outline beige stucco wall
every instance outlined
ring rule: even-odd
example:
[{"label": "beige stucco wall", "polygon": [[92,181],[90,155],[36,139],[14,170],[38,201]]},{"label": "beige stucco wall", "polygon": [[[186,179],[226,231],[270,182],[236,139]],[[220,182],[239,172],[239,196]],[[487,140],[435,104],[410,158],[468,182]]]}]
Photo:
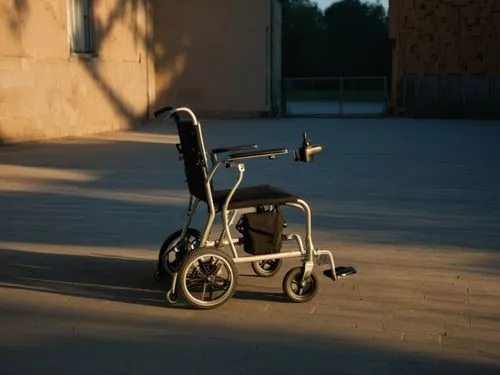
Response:
[{"label": "beige stucco wall", "polygon": [[279,0],[94,0],[97,55],[92,57],[71,56],[68,39],[67,0],[0,0],[0,143],[20,142],[82,135],[130,127],[147,118],[155,108],[165,105],[187,105],[202,115],[245,116],[270,112],[272,99],[279,104],[280,70],[279,42],[280,12],[277,8],[274,24],[275,65],[271,68],[271,4],[279,8]]},{"label": "beige stucco wall", "polygon": [[208,1],[192,0],[154,0],[154,17],[156,89],[155,105],[188,105],[200,113],[230,115],[248,115],[270,111],[270,75],[269,64],[271,0],[212,0]]},{"label": "beige stucco wall", "polygon": [[6,143],[81,135],[127,127],[142,117],[148,107],[148,61],[146,49],[147,24],[146,11],[143,0],[99,0],[95,2],[96,38],[98,45],[98,57],[82,58],[70,56],[68,38],[66,0],[0,0],[0,140]]}]

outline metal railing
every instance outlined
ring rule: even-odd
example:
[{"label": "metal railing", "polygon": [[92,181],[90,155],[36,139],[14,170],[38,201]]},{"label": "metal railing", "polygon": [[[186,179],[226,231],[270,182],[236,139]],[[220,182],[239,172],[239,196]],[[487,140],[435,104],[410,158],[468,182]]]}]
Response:
[{"label": "metal railing", "polygon": [[379,116],[387,112],[388,92],[388,82],[387,77],[328,77],[320,78],[307,77],[303,78],[286,78],[282,80],[282,108],[285,115],[296,116]]}]

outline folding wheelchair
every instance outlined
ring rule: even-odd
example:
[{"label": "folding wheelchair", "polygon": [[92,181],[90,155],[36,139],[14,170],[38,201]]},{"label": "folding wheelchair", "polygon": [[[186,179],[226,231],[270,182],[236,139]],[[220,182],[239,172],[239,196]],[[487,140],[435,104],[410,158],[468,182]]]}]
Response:
[{"label": "folding wheelchair", "polygon": [[[357,272],[354,267],[336,267],[332,251],[316,249],[312,241],[311,212],[309,205],[301,198],[273,185],[262,185],[239,188],[245,172],[244,161],[254,158],[272,158],[290,153],[288,149],[283,148],[260,150],[253,144],[212,149],[207,156],[202,134],[201,125],[193,111],[186,107],[177,108],[165,107],[155,111],[154,116],[163,120],[175,118],[180,143],[176,144],[180,159],[184,162],[186,180],[190,195],[186,221],[183,228],[170,235],[164,242],[160,250],[154,277],[158,282],[168,275],[171,279],[171,285],[166,295],[168,303],[176,303],[179,297],[193,307],[200,309],[211,309],[221,306],[233,297],[237,286],[238,272],[237,263],[251,263],[256,274],[261,277],[270,277],[278,274],[284,258],[299,258],[302,265],[290,269],[283,278],[282,287],[285,294],[292,302],[308,302],[318,293],[319,280],[314,269],[320,265],[327,265],[324,275],[334,280]],[[305,241],[297,234],[285,234],[286,223],[281,210],[282,206],[296,207],[305,213]],[[237,172],[236,182],[231,189],[214,190],[214,176],[221,167],[234,168]],[[322,151],[322,146],[313,146],[304,133],[302,145],[298,152],[294,151],[295,161],[311,162],[316,154]],[[200,231],[191,226],[191,220],[198,206],[202,202],[208,206],[208,216],[205,227]],[[209,240],[217,214],[222,218],[222,231],[215,239]],[[285,252],[281,251],[283,241],[296,241],[298,250]],[[239,255],[236,247],[242,247],[246,255]],[[230,228],[236,229],[239,234],[235,239]]]}]

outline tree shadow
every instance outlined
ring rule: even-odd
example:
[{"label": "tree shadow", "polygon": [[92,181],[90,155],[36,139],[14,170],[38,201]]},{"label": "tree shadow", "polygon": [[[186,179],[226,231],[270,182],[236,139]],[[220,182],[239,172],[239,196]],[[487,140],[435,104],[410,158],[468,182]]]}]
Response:
[{"label": "tree shadow", "polygon": [[27,0],[13,0],[13,13],[9,7],[4,4],[0,4],[0,13],[8,17],[8,23],[10,31],[17,39],[21,39],[21,28],[24,23],[30,15],[30,8]]},{"label": "tree shadow", "polygon": [[[164,33],[166,19],[160,18],[166,14],[170,23],[176,19],[169,10],[172,0],[122,0],[96,4],[99,8],[108,7],[105,13],[94,17],[93,30],[95,52],[91,55],[71,55],[71,64],[78,64],[101,92],[120,120],[125,122],[124,128],[133,129],[144,125],[151,120],[151,113],[160,106],[185,103],[164,102],[175,98],[176,86],[177,80],[182,76],[192,63],[190,54],[200,38],[203,39],[203,30],[187,26],[193,22],[187,22],[185,27],[181,27],[183,23],[177,23],[175,32]],[[120,92],[121,86],[109,78],[113,60],[121,65],[135,66],[131,69],[142,70],[141,83],[146,91],[145,106],[141,110],[140,105],[130,102],[130,93]],[[0,9],[9,19],[9,26],[12,37],[22,40],[22,26],[29,23],[34,12],[28,0],[15,0],[11,6],[6,5]],[[127,40],[123,43],[133,44],[134,51],[122,52],[128,56],[107,56],[105,50],[117,40],[116,30],[121,28],[128,34],[120,36]],[[184,19],[191,13],[183,11]]]},{"label": "tree shadow", "polygon": [[[150,90],[149,85],[153,84],[156,97],[162,97],[173,87],[178,76],[183,74],[183,69],[174,70],[178,63],[179,58],[187,60],[184,47],[178,40],[187,38],[191,40],[196,38],[191,35],[177,35],[165,40],[157,29],[156,21],[163,25],[164,20],[157,19],[157,8],[164,7],[167,1],[147,0],[128,0],[124,1],[117,1],[105,20],[95,19],[96,53],[98,57],[104,44],[108,43],[117,24],[124,24],[133,37],[139,51],[145,51],[144,64],[149,65],[145,69],[154,68],[153,72],[148,70],[147,76],[154,75],[154,83],[148,82],[148,90]],[[131,108],[120,94],[106,79],[106,75],[102,70],[103,61],[98,58],[86,61],[82,61],[82,65],[88,74],[94,81],[120,115],[127,120],[131,129],[150,120],[150,115],[155,108],[151,109],[150,106],[157,107],[165,104],[154,101],[148,96],[147,109],[142,113],[137,113]],[[167,70],[170,74],[170,79],[167,84],[162,84],[156,77],[160,74],[160,70]],[[146,16],[146,23],[141,29],[138,25],[137,16],[140,12]],[[189,32],[188,28],[182,32]]]},{"label": "tree shadow", "polygon": [[[0,150],[1,163],[0,206],[1,213],[0,237],[4,250],[0,250],[0,282],[6,287],[107,301],[115,301],[143,307],[166,307],[164,291],[169,283],[156,284],[152,279],[157,251],[164,238],[182,223],[188,198],[182,163],[178,161],[173,139],[175,127],[163,125],[121,134],[108,134],[80,139],[34,145],[22,145]],[[359,234],[361,240],[368,242],[373,239],[367,233],[374,224],[377,231],[400,230],[403,224],[395,220],[380,220],[388,215],[398,218],[403,197],[424,195],[430,190],[458,186],[473,196],[463,195],[457,210],[465,216],[488,202],[493,211],[483,211],[479,224],[492,221],[498,202],[486,199],[497,191],[496,176],[491,173],[498,157],[493,128],[489,131],[475,127],[459,129],[467,143],[450,141],[449,129],[396,127],[352,122],[258,122],[246,121],[230,124],[207,121],[207,147],[256,141],[262,148],[296,144],[301,129],[327,146],[323,155],[312,164],[290,166],[290,159],[264,160],[247,163],[249,183],[272,182],[298,192],[311,202],[313,213],[325,218],[313,222],[314,228],[336,234],[346,230],[337,227],[341,214],[351,213],[351,230]],[[498,366],[447,359],[438,359],[434,356],[402,353],[398,350],[382,349],[379,341],[354,342],[347,340],[340,346],[331,335],[314,335],[298,323],[297,332],[288,336],[280,331],[234,331],[235,335],[247,338],[246,345],[233,336],[218,342],[220,361],[230,371],[232,363],[227,361],[228,348],[239,358],[249,358],[248,350],[256,346],[273,355],[273,365],[279,364],[279,371],[302,369],[318,373],[332,372],[332,358],[335,354],[335,370],[341,373],[444,373],[498,373]],[[146,322],[156,336],[150,339],[138,333],[134,339],[118,337],[96,339],[88,336],[86,344],[74,337],[60,340],[53,338],[45,355],[72,358],[61,353],[68,344],[75,351],[85,349],[92,357],[99,348],[112,355],[112,350],[134,353],[133,359],[144,349],[146,354],[137,363],[153,356],[151,348],[158,339],[158,327],[165,328],[162,349],[153,349],[156,356],[170,348],[186,355],[193,367],[183,367],[183,373],[194,372],[201,360],[194,363],[192,351],[214,352],[214,335],[220,338],[228,328],[201,323],[202,315],[197,313],[187,326],[170,317]],[[254,300],[270,302],[271,308],[288,309],[283,295],[270,287],[257,292],[252,287],[260,282],[254,278],[237,289],[235,304]],[[39,360],[41,351],[23,347],[23,362],[17,349],[6,349],[8,361],[1,364],[16,373],[22,368],[32,369],[25,356]],[[455,206],[420,196],[415,213],[425,217],[446,213],[456,215]],[[453,234],[439,238],[420,235],[418,244],[426,248],[438,248],[451,242]],[[485,262],[458,266],[478,272],[496,272],[498,262]],[[311,320],[304,318],[304,324],[319,328],[322,319],[337,319],[336,314],[320,317],[307,313]],[[2,308],[3,322],[23,317],[23,310]],[[377,184],[387,183],[395,199],[381,199],[380,195],[368,193],[383,188]],[[407,240],[402,236],[384,238],[387,244],[405,246]],[[457,231],[464,230],[470,223],[451,221]],[[448,318],[454,305],[435,312]],[[242,305],[236,305],[237,313],[244,317],[250,315]],[[299,350],[309,361],[293,362]],[[354,218],[369,214],[371,221],[359,222]],[[47,248],[47,252],[25,250],[30,246]],[[78,246],[86,246],[86,255],[77,255]],[[443,148],[428,147],[428,138]],[[88,319],[83,312],[78,318],[78,325]],[[378,269],[380,259],[372,262],[370,269]],[[490,248],[493,261],[497,254],[493,243]],[[112,246],[103,255],[98,246]],[[172,355],[174,366],[182,367],[177,357]],[[415,227],[425,235],[429,226]],[[399,309],[405,309],[401,297],[397,297]],[[277,336],[272,345],[263,338]],[[415,218],[409,215],[406,225],[410,227]],[[126,255],[140,248],[140,256]],[[27,312],[28,320],[35,320],[32,310]],[[430,151],[421,156],[416,153],[423,148]],[[405,294],[413,294],[412,288],[402,288]],[[183,331],[179,337],[171,332],[175,329]],[[490,227],[479,226],[481,235]],[[329,212],[338,215],[328,222]],[[69,360],[60,365],[59,369],[69,366]],[[303,223],[301,219],[292,217],[292,222]],[[88,366],[100,367],[98,360]],[[54,312],[55,320],[64,312]],[[114,319],[126,319],[116,313]],[[407,179],[414,172],[418,178]],[[252,371],[261,365],[253,363]],[[174,308],[185,309],[184,303]],[[57,247],[59,255],[50,250]],[[420,189],[412,190],[416,183]]]},{"label": "tree shadow", "polygon": [[[267,183],[276,184],[307,200],[312,208],[314,231],[331,232],[333,237],[349,239],[353,241],[395,246],[451,247],[496,253],[500,250],[500,242],[495,224],[499,219],[500,175],[496,167],[500,157],[495,141],[498,135],[497,127],[436,124],[432,128],[409,123],[397,127],[390,123],[365,124],[361,121],[284,121],[248,121],[236,122],[203,122],[207,148],[230,144],[256,142],[263,148],[297,146],[301,131],[307,130],[314,143],[321,143],[326,149],[313,163],[305,165],[292,164],[290,157],[249,161],[243,185]],[[89,138],[34,146],[21,146],[2,150],[2,163],[13,171],[3,177],[19,181],[19,185],[4,192],[0,198],[5,213],[13,218],[2,236],[5,240],[22,242],[25,237],[21,223],[37,228],[39,217],[46,217],[45,209],[56,208],[55,214],[45,218],[43,231],[31,231],[33,243],[47,242],[47,233],[54,233],[49,243],[74,243],[84,245],[146,245],[145,240],[158,245],[169,232],[177,229],[183,222],[188,196],[182,162],[178,161],[175,145],[177,137],[174,124],[167,123],[128,133],[102,135]],[[215,182],[226,187],[235,181],[233,170],[224,170]],[[287,210],[286,216],[290,224],[303,225],[304,217],[299,211]],[[80,223],[102,223],[101,229]],[[127,229],[132,227],[139,231],[140,237]],[[75,231],[86,235],[71,236]],[[150,223],[143,225],[149,214]],[[197,216],[204,221],[204,214]]]}]

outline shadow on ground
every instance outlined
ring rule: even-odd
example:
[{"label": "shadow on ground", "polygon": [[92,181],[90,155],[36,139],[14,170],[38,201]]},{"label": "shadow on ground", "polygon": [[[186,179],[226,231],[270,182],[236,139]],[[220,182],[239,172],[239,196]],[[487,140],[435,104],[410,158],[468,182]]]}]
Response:
[{"label": "shadow on ground", "polygon": [[161,285],[153,281],[154,262],[126,257],[74,255],[68,249],[68,255],[31,252],[28,251],[1,249],[0,254],[2,269],[0,276],[0,283],[5,287],[53,293],[62,295],[100,299],[111,301],[158,306],[165,306],[165,295],[161,291]]},{"label": "shadow on ground", "polygon": [[[255,142],[263,148],[284,146],[290,148],[299,148],[301,132],[307,130],[314,143],[320,143],[326,148],[313,164],[295,164],[289,155],[275,160],[252,160],[247,162],[247,172],[244,184],[274,183],[302,196],[312,205],[314,229],[357,241],[398,245],[420,245],[428,247],[450,247],[496,251],[500,250],[500,234],[496,225],[500,220],[500,173],[497,166],[500,161],[500,152],[496,144],[500,131],[500,127],[484,124],[374,120],[269,120],[271,121],[207,122],[204,129],[208,147]],[[188,195],[182,167],[175,150],[176,134],[172,123],[159,126],[150,126],[136,132],[106,134],[89,139],[7,147],[0,150],[0,206],[4,217],[0,232],[0,241],[107,246],[152,246],[156,249],[166,235],[177,229],[183,221]],[[217,187],[228,187],[235,177],[233,170],[223,170],[217,181]],[[287,217],[291,223],[303,223],[302,215],[290,210]],[[205,213],[201,211],[197,225],[202,225]]]},{"label": "shadow on ground", "polygon": [[[116,373],[125,374],[157,374],[164,371],[186,374],[256,374],[300,374],[305,372],[315,374],[461,374],[498,374],[499,366],[472,362],[465,359],[446,359],[446,354],[439,358],[428,354],[425,349],[409,351],[386,346],[382,340],[370,342],[323,334],[313,334],[299,326],[292,332],[275,331],[271,328],[237,328],[221,324],[207,325],[192,319],[167,319],[157,316],[146,319],[132,315],[112,315],[102,312],[96,314],[78,310],[66,311],[41,309],[42,316],[34,321],[32,311],[1,309],[0,319],[5,327],[16,316],[16,322],[25,324],[18,335],[9,342],[4,341],[0,344],[2,355],[0,371],[4,375],[41,373],[60,374]],[[50,333],[44,332],[41,323],[51,327]]]},{"label": "shadow on ground", "polygon": [[[160,282],[153,281],[153,274],[157,261],[123,256],[97,255],[73,255],[68,247],[68,254],[43,253],[9,249],[0,249],[0,263],[2,267],[0,275],[0,287],[52,293],[60,295],[89,298],[110,301],[160,307],[189,308],[183,301],[175,305],[169,305],[165,298],[165,292],[170,286],[171,280],[167,277]],[[289,302],[284,293],[266,292],[238,289],[233,298],[238,299],[277,302]],[[239,277],[249,277],[243,273]]]},{"label": "shadow on ground", "polygon": [[[456,360],[422,352],[409,353],[400,348],[385,348],[380,341],[369,342],[312,334],[305,326],[315,327],[314,314],[303,326],[291,327],[293,334],[257,328],[234,329],[234,320],[245,321],[245,309],[227,326],[202,324],[205,315],[195,313],[195,318],[183,322],[180,315],[169,319],[164,299],[165,285],[158,285],[151,278],[157,251],[164,238],[182,223],[188,198],[181,163],[177,161],[174,127],[170,125],[148,127],[136,132],[106,134],[88,138],[31,145],[13,146],[0,149],[0,239],[4,249],[0,251],[0,280],[3,287],[126,303],[148,311],[159,307],[154,314],[135,314],[129,312],[106,317],[106,309],[99,309],[99,319],[75,307],[52,312],[46,305],[34,312],[4,302],[0,314],[4,335],[11,333],[16,340],[2,341],[1,374],[34,373],[43,368],[52,374],[62,373],[150,373],[168,370],[189,373],[302,373],[371,374],[382,373],[497,374],[499,367]],[[454,246],[459,250],[491,252],[490,261],[470,266],[479,272],[497,272],[497,253],[500,243],[497,225],[500,214],[498,161],[500,152],[496,144],[500,128],[483,124],[434,124],[394,121],[277,120],[271,121],[207,122],[205,129],[208,147],[256,141],[262,147],[299,147],[301,131],[307,131],[315,142],[325,145],[325,152],[312,164],[299,166],[286,157],[274,161],[258,160],[247,163],[249,183],[274,182],[304,197],[312,204],[315,230],[331,233],[332,237],[391,245],[416,245],[426,249]],[[241,287],[235,299],[279,302],[280,293],[258,293]],[[112,256],[81,256],[71,251],[78,246],[93,247],[111,247]],[[145,250],[151,257],[147,260],[124,256],[128,248]],[[58,247],[58,254],[22,250],[31,246]],[[232,180],[232,170],[225,170],[220,181],[223,186]],[[289,222],[297,224],[302,217],[290,213]],[[51,329],[46,336],[36,333],[45,326]],[[27,330],[26,341],[20,343],[23,329]],[[199,222],[206,218],[202,209]]]}]

